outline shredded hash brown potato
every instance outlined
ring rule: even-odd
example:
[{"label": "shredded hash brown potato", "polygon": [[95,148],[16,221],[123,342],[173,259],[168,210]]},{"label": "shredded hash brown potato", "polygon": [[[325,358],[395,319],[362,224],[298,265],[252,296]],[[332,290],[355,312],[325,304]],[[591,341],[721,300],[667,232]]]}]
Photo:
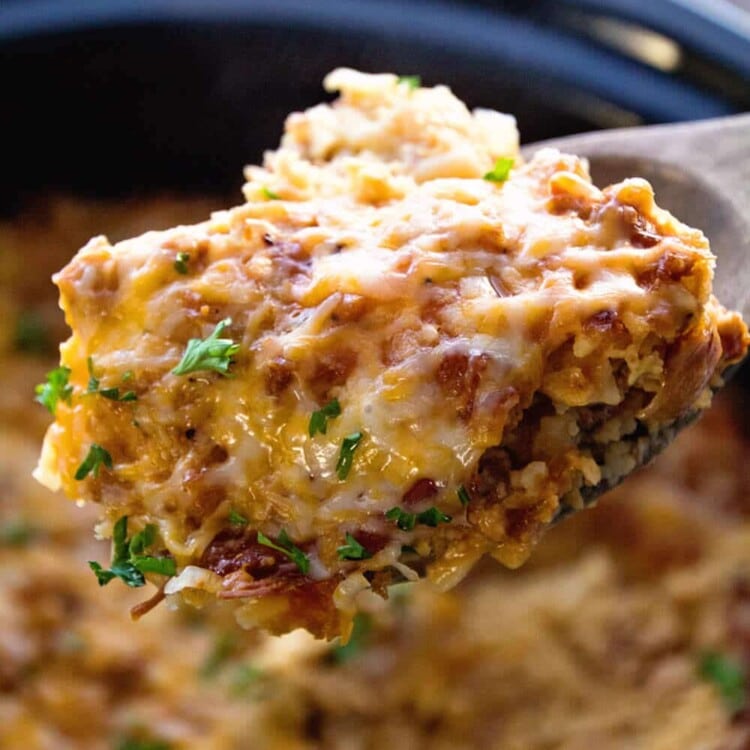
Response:
[{"label": "shredded hash brown potato", "polygon": [[100,535],[115,537],[112,569],[96,568],[102,584],[118,576],[134,587],[150,579],[160,590],[134,614],[141,615],[166,596],[200,605],[216,597],[236,603],[239,623],[283,634],[301,626],[326,639],[350,632],[353,615],[396,580],[427,576],[441,589],[450,589],[487,553],[516,568],[553,520],[630,472],[649,450],[653,437],[707,405],[724,369],[745,355],[748,328],[711,295],[713,258],[706,238],[657,207],[650,185],[637,177],[601,190],[592,184],[584,160],[548,149],[522,165],[513,118],[483,109],[471,112],[444,87],[416,88],[392,76],[337,70],[325,82],[339,100],[289,117],[280,148],[266,155],[264,166],[247,168],[244,204],[197,224],[144,235],[113,245],[103,235],[91,240],[55,278],[72,336],[60,350],[70,385],[57,402],[36,476],[49,487],[104,507]]},{"label": "shredded hash brown potato", "polygon": [[[97,508],[63,503],[29,478],[45,422],[43,409],[29,409],[30,387],[54,364],[49,353],[28,352],[14,333],[25,316],[53,314],[51,289],[28,293],[37,276],[12,265],[45,247],[33,263],[59,266],[96,223],[114,235],[131,233],[138,217],[148,213],[161,226],[202,215],[206,206],[159,200],[121,210],[108,205],[56,200],[11,224],[0,222],[0,297],[8,307],[0,320],[0,358],[5,385],[0,391],[0,735],[0,750],[366,750],[387,747],[439,750],[742,750],[750,744],[750,708],[726,707],[717,685],[700,677],[699,667],[706,651],[725,655],[750,669],[750,446],[737,425],[745,417],[736,395],[726,393],[649,468],[633,476],[598,507],[566,522],[547,535],[525,567],[510,574],[498,565],[482,565],[447,595],[422,585],[391,587],[389,600],[369,599],[349,645],[327,644],[300,631],[281,637],[236,630],[230,612],[160,607],[136,625],[121,605],[142,601],[141,590],[101,591],[85,562],[108,557],[108,544],[90,539]],[[52,341],[65,332],[52,316],[44,322]]]}]

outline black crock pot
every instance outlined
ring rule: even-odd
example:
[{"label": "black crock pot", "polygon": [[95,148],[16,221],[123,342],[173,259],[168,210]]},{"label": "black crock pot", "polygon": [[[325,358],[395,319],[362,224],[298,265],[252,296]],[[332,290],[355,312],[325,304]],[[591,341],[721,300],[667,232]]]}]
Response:
[{"label": "black crock pot", "polygon": [[[191,191],[236,191],[241,181],[241,165],[258,159],[264,149],[277,143],[285,114],[320,100],[322,76],[335,66],[346,65],[367,70],[419,74],[427,85],[445,81],[472,106],[488,106],[515,113],[526,141],[595,128],[723,115],[750,106],[750,40],[741,24],[687,10],[684,0],[654,0],[628,3],[572,1],[538,2],[347,0],[6,0],[0,4],[0,89],[3,97],[1,206],[8,213],[28,194],[52,188],[111,195],[163,188]],[[644,32],[643,27],[654,28],[680,52],[680,66],[667,71],[631,56],[617,38]],[[602,21],[613,25],[615,37],[600,34]]]}]

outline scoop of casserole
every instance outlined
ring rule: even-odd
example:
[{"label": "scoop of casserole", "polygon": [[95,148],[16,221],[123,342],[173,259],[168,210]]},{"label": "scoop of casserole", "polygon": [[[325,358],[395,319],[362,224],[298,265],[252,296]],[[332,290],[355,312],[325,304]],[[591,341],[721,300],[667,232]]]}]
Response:
[{"label": "scoop of casserole", "polygon": [[415,80],[343,70],[330,73],[325,86],[341,98],[288,118],[280,148],[246,171],[245,203],[197,225],[150,233],[115,245],[96,237],[55,277],[72,335],[62,347],[62,363],[38,393],[54,415],[36,477],[74,499],[101,503],[104,516],[98,532],[114,538],[112,563],[91,563],[102,585],[117,577],[132,587],[151,579],[160,588],[139,613],[166,596],[178,595],[197,605],[216,597],[236,601],[240,623],[282,632],[303,626],[322,638],[346,634],[360,598],[385,593],[390,582],[426,575],[441,587],[451,587],[487,552],[508,566],[521,565],[536,540],[563,509],[580,507],[593,488],[613,484],[638,464],[651,436],[707,405],[724,369],[745,354],[749,334],[739,315],[726,311],[711,294],[713,258],[706,238],[656,206],[650,184],[636,177],[601,190],[592,184],[584,160],[548,149],[523,165],[513,118],[489,110],[470,111],[444,87],[421,88]]}]

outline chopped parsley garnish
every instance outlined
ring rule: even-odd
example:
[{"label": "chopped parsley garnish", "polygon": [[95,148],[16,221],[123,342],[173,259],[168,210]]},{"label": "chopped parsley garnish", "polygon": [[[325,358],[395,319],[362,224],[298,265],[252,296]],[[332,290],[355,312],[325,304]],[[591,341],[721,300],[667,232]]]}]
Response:
[{"label": "chopped parsley garnish", "polygon": [[227,375],[229,366],[232,362],[232,357],[238,352],[240,347],[232,339],[220,338],[221,334],[227,326],[231,325],[231,318],[226,318],[218,323],[214,331],[205,339],[191,339],[188,343],[184,354],[179,364],[172,370],[172,374],[183,375],[196,371],[211,370]]},{"label": "chopped parsley garnish", "polygon": [[263,186],[262,189],[263,196],[268,200],[281,200],[280,196],[275,192],[266,186]]},{"label": "chopped parsley garnish", "polygon": [[698,673],[701,678],[712,683],[717,689],[728,711],[734,714],[744,709],[747,703],[747,676],[742,664],[736,659],[728,655],[717,652],[711,651],[703,654],[698,666]]},{"label": "chopped parsley garnish", "polygon": [[452,517],[440,511],[434,506],[426,510],[419,513],[412,513],[404,510],[396,506],[387,511],[385,515],[387,519],[395,522],[399,529],[406,531],[412,531],[418,523],[419,524],[431,527],[435,527],[442,523],[447,523],[451,521]]},{"label": "chopped parsley garnish", "polygon": [[231,508],[228,518],[229,522],[232,526],[245,526],[249,523],[248,519],[238,512]]},{"label": "chopped parsley garnish", "polygon": [[215,677],[226,663],[238,650],[238,643],[235,635],[229,631],[216,636],[211,651],[209,652],[200,669],[200,677],[207,679]]},{"label": "chopped parsley garnish", "polygon": [[332,648],[330,655],[331,659],[336,663],[340,664],[349,661],[355,657],[366,647],[369,640],[373,624],[371,616],[364,612],[360,612],[355,615],[353,622],[353,628],[347,643],[338,645]]},{"label": "chopped parsley garnish", "polygon": [[137,397],[134,391],[127,391],[121,394],[120,394],[118,386],[113,388],[100,389],[98,394],[110,400],[122,402],[129,402],[137,400]]},{"label": "chopped parsley garnish", "polygon": [[14,337],[14,346],[16,350],[31,354],[45,354],[50,352],[53,347],[51,337],[41,317],[35,311],[25,311],[20,313],[16,321]]},{"label": "chopped parsley garnish", "polygon": [[341,408],[338,400],[335,397],[320,409],[313,412],[310,418],[308,431],[311,438],[317,433],[325,435],[327,431],[328,420],[340,416],[341,412]]},{"label": "chopped parsley garnish", "polygon": [[177,253],[176,258],[173,265],[175,270],[180,274],[184,275],[188,274],[189,270],[188,265],[190,258],[189,253],[182,251]]},{"label": "chopped parsley garnish", "polygon": [[36,530],[27,522],[19,519],[15,519],[0,525],[0,547],[22,547],[29,543],[36,533]]},{"label": "chopped parsley garnish", "polygon": [[309,559],[305,553],[293,544],[285,529],[282,529],[279,535],[276,543],[259,531],[256,538],[258,542],[283,554],[295,563],[302,573],[306,575],[309,571],[310,565]]},{"label": "chopped parsley garnish", "polygon": [[243,696],[252,693],[254,697],[261,698],[258,689],[262,687],[261,683],[265,681],[266,675],[264,671],[257,667],[247,664],[241,664],[233,672],[230,682],[230,692],[236,696]]},{"label": "chopped parsley garnish", "polygon": [[[103,397],[113,401],[124,402],[129,402],[137,400],[135,392],[131,390],[120,394],[119,387],[104,388],[100,388],[100,379],[95,376],[94,371],[93,357],[88,357],[87,362],[89,377],[86,393],[91,394],[97,393]],[[129,379],[132,378],[132,371],[127,372],[131,374]],[[123,375],[123,380],[126,380],[125,375]]]},{"label": "chopped parsley garnish", "polygon": [[50,413],[54,414],[58,402],[61,401],[70,404],[73,391],[73,387],[69,385],[70,367],[61,366],[51,371],[46,374],[47,382],[36,386],[35,391],[35,400],[47,408]]},{"label": "chopped parsley garnish", "polygon": [[463,506],[469,505],[470,501],[470,496],[464,485],[460,485],[457,491],[457,495],[460,502]]},{"label": "chopped parsley garnish", "polygon": [[116,750],[171,750],[171,746],[168,742],[156,739],[123,738],[116,746]]},{"label": "chopped parsley garnish", "polygon": [[451,523],[452,517],[442,512],[434,506],[426,510],[417,514],[417,523],[420,524],[431,527],[436,527],[441,523]]},{"label": "chopped parsley garnish", "polygon": [[421,77],[417,75],[412,75],[410,76],[401,76],[397,79],[399,84],[405,84],[409,89],[414,90],[418,89],[421,85]]},{"label": "chopped parsley garnish", "polygon": [[342,560],[362,560],[372,557],[371,553],[349,533],[345,534],[345,544],[337,548],[338,557]]},{"label": "chopped parsley garnish", "polygon": [[127,586],[138,587],[145,585],[144,573],[154,573],[172,577],[176,572],[175,561],[170,557],[157,557],[144,554],[155,543],[157,536],[157,527],[153,524],[148,524],[128,541],[127,535],[128,517],[123,515],[113,526],[113,549],[110,569],[105,569],[97,562],[89,561],[89,565],[95,574],[100,585],[104,586],[115,578],[120,578]]},{"label": "chopped parsley garnish", "polygon": [[497,159],[492,170],[483,175],[483,179],[493,182],[501,183],[506,181],[514,164],[514,158],[502,157]]},{"label": "chopped parsley garnish", "polygon": [[109,469],[113,468],[113,461],[109,452],[100,445],[93,443],[90,447],[87,455],[76,471],[74,478],[79,481],[83,479],[90,474],[97,478],[102,465]]},{"label": "chopped parsley garnish", "polygon": [[100,383],[99,379],[94,375],[94,368],[93,359],[90,355],[87,359],[87,367],[89,375],[89,379],[87,387],[86,393],[94,393],[98,392]]},{"label": "chopped parsley garnish", "polygon": [[356,432],[347,436],[343,439],[336,467],[336,472],[339,479],[342,480],[346,479],[350,472],[353,463],[354,453],[364,435],[360,432]]}]

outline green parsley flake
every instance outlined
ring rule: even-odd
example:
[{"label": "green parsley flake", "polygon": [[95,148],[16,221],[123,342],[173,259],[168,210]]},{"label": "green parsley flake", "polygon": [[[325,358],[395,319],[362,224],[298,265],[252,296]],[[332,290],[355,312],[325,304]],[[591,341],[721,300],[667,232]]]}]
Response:
[{"label": "green parsley flake", "polygon": [[183,375],[197,371],[212,370],[227,375],[229,366],[232,362],[232,357],[238,352],[240,347],[229,338],[219,338],[225,328],[232,323],[231,318],[226,318],[218,323],[214,331],[205,340],[199,339],[191,339],[188,343],[184,354],[180,362],[171,372],[176,375]]},{"label": "green parsley flake", "polygon": [[304,552],[295,546],[285,530],[286,529],[282,529],[279,535],[276,543],[259,531],[257,535],[257,542],[275,550],[283,554],[295,563],[302,573],[306,575],[309,571],[310,565],[310,560]]},{"label": "green parsley flake", "polygon": [[157,557],[144,554],[148,548],[153,546],[157,538],[157,527],[153,524],[148,524],[128,541],[127,535],[128,517],[123,515],[113,526],[113,549],[110,569],[105,569],[97,562],[89,561],[89,566],[95,574],[100,586],[104,586],[115,578],[119,578],[129,587],[139,587],[145,584],[144,573],[154,573],[171,577],[176,574],[176,566],[172,557]]},{"label": "green parsley flake", "polygon": [[349,474],[353,463],[354,453],[364,435],[360,432],[356,432],[347,436],[343,439],[336,467],[336,471],[337,475],[340,480],[345,480]]},{"label": "green parsley flake", "polygon": [[51,371],[46,374],[47,382],[36,386],[35,391],[35,400],[47,408],[50,413],[54,414],[56,409],[57,404],[60,400],[70,405],[73,391],[73,387],[69,385],[69,377],[72,371],[67,367],[61,366]]},{"label": "green parsley flake", "polygon": [[320,409],[313,412],[310,418],[309,425],[309,436],[312,437],[317,433],[325,435],[327,431],[328,420],[340,416],[341,412],[341,408],[338,400],[335,397]]},{"label": "green parsley flake", "polygon": [[131,737],[120,740],[116,746],[116,750],[171,750],[171,746],[168,742],[156,739],[141,739]]},{"label": "green parsley flake", "polygon": [[371,553],[349,533],[346,533],[345,538],[346,544],[337,548],[337,553],[340,560],[360,560],[367,559],[372,557]]},{"label": "green parsley flake", "polygon": [[463,506],[467,506],[470,502],[470,496],[464,485],[460,485],[457,491],[457,495],[459,500]]},{"label": "green parsley flake", "polygon": [[[119,387],[113,387],[104,389],[100,388],[100,379],[95,376],[94,371],[93,357],[87,357],[87,364],[89,375],[89,379],[86,392],[88,394],[98,394],[110,400],[120,402],[131,402],[138,399],[134,391],[127,391],[120,395]],[[125,376],[129,373],[132,378],[132,370],[122,376],[125,381]]]},{"label": "green parsley flake", "polygon": [[241,664],[233,672],[230,682],[230,690],[231,694],[238,697],[250,695],[255,698],[262,698],[263,683],[266,679],[266,673],[257,667],[246,664]]},{"label": "green parsley flake", "polygon": [[369,641],[373,625],[372,617],[365,612],[360,612],[355,615],[353,622],[353,627],[348,642],[344,644],[340,644],[332,648],[330,656],[334,663],[341,664],[349,661],[358,656],[367,645]]},{"label": "green parsley flake", "polygon": [[733,714],[737,713],[743,710],[747,704],[747,679],[745,671],[741,663],[731,656],[717,652],[711,651],[703,654],[698,665],[698,673],[701,678],[713,684],[717,689],[728,711]]},{"label": "green parsley flake", "polygon": [[36,530],[26,521],[19,519],[10,520],[0,526],[0,547],[22,547],[27,545],[33,538],[36,534]]},{"label": "green parsley flake", "polygon": [[229,523],[233,526],[244,526],[248,525],[249,521],[244,516],[233,509],[231,509],[228,517]]},{"label": "green parsley flake", "polygon": [[189,253],[182,251],[177,253],[176,258],[173,264],[174,268],[178,273],[183,275],[187,275],[189,271],[188,265],[190,258]]},{"label": "green parsley flake", "polygon": [[204,661],[200,669],[200,676],[205,679],[213,678],[218,674],[226,663],[238,650],[238,645],[236,637],[232,632],[226,632],[218,635],[215,639],[211,650]]},{"label": "green parsley flake", "polygon": [[502,157],[497,159],[492,170],[486,173],[483,177],[483,179],[493,182],[501,183],[506,181],[514,164],[514,158]]},{"label": "green parsley flake", "polygon": [[397,83],[406,85],[409,89],[414,90],[420,88],[421,84],[421,77],[417,75],[413,75],[409,76],[400,76]]},{"label": "green parsley flake", "polygon": [[90,448],[87,455],[76,471],[74,478],[79,481],[91,474],[96,478],[99,476],[99,472],[102,465],[109,469],[113,469],[113,461],[111,456],[108,451],[98,444],[93,443]]},{"label": "green parsley flake", "polygon": [[281,200],[280,196],[275,192],[266,186],[263,186],[261,189],[264,197],[268,200]]},{"label": "green parsley flake", "polygon": [[399,529],[403,531],[412,531],[417,524],[433,527],[437,526],[441,523],[447,523],[452,521],[452,517],[440,511],[434,506],[426,510],[419,513],[411,513],[396,506],[387,511],[385,515],[386,519],[390,520],[395,522]]},{"label": "green parsley flake", "polygon": [[22,311],[17,318],[14,336],[14,346],[16,350],[30,354],[47,354],[53,350],[53,343],[42,318],[34,311]]}]

